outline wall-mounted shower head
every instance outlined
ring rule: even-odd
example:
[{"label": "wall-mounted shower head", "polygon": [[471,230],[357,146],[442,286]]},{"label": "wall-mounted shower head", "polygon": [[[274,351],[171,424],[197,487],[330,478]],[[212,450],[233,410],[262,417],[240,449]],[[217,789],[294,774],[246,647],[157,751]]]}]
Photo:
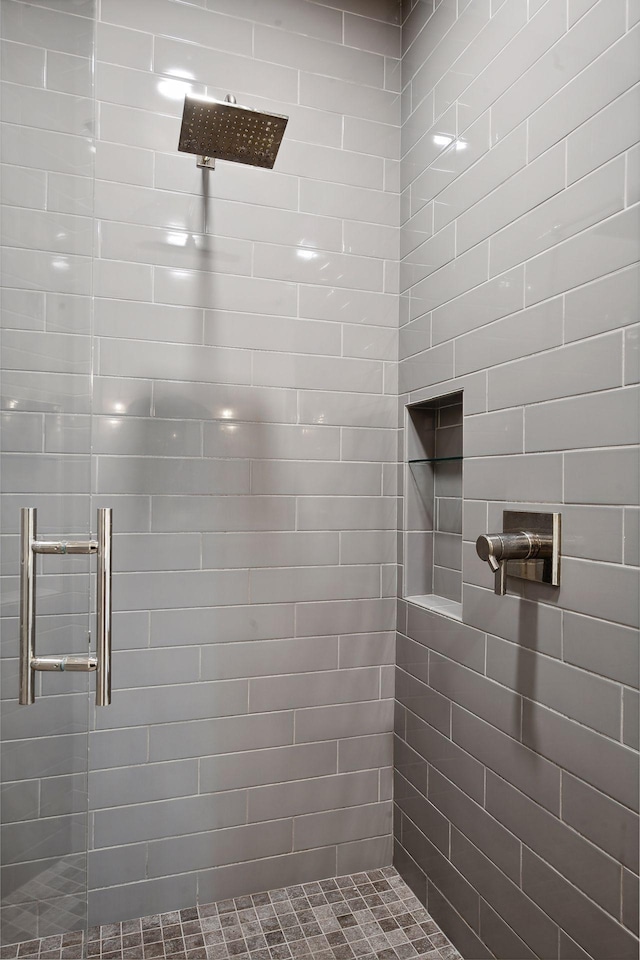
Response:
[{"label": "wall-mounted shower head", "polygon": [[200,158],[198,166],[213,167],[215,159],[227,160],[271,169],[274,165],[276,157],[288,120],[285,116],[261,112],[235,104],[235,98],[229,95],[225,102],[186,94],[178,147],[179,151],[195,154]]}]

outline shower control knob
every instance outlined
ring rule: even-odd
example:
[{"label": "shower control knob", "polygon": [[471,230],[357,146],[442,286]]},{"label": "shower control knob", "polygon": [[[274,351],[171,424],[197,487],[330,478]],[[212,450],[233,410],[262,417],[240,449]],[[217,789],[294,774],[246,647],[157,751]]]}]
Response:
[{"label": "shower control knob", "polygon": [[506,578],[507,570],[506,565],[509,560],[526,560],[538,558],[544,559],[551,556],[552,542],[551,538],[527,531],[519,531],[482,535],[476,540],[476,550],[479,558],[488,563],[491,569],[495,574],[495,593],[503,596],[506,592]]},{"label": "shower control knob", "polygon": [[502,537],[493,535],[482,535],[477,539],[476,546],[476,550],[478,555],[483,561],[488,562],[492,570],[495,572],[499,571],[500,560],[502,556],[503,548]]}]

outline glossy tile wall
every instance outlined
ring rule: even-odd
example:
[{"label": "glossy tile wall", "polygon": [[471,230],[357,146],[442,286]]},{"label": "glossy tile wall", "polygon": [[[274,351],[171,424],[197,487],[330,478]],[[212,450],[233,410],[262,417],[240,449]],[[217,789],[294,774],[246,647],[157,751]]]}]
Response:
[{"label": "glossy tile wall", "polygon": [[[396,522],[400,11],[396,2],[348,0],[330,5],[302,0],[101,1],[96,22],[88,2],[34,4],[3,0],[4,33],[25,107],[11,118],[20,139],[6,140],[15,188],[9,191],[10,215],[26,245],[68,227],[75,253],[89,251],[92,239],[64,217],[89,212],[81,226],[95,226],[93,420],[81,406],[57,451],[69,456],[91,428],[94,504],[114,507],[114,705],[96,713],[90,738],[89,921],[96,924],[381,865],[391,862],[391,767],[396,569]],[[183,94],[188,90],[221,98],[230,91],[241,103],[290,115],[289,126],[273,172],[222,163],[206,174],[177,149]],[[75,28],[92,35],[96,29],[95,195],[73,193],[83,170],[65,167],[69,112],[79,100],[92,98],[91,59],[70,41]],[[48,162],[60,175],[60,207],[47,205],[36,174],[30,180],[28,143],[46,137]],[[61,81],[54,109],[45,107],[38,64],[46,59]],[[57,779],[59,804],[70,803],[77,780],[67,768]]]},{"label": "glossy tile wall", "polygon": [[[639,7],[624,0],[469,0],[412,0],[404,4],[402,85],[400,405],[464,391],[463,623],[399,601],[395,802],[396,864],[465,957],[619,960],[638,956],[638,320]],[[557,590],[510,580],[507,597],[494,596],[491,573],[474,552],[478,535],[501,530],[502,509],[531,507],[563,513],[562,585]]]}]

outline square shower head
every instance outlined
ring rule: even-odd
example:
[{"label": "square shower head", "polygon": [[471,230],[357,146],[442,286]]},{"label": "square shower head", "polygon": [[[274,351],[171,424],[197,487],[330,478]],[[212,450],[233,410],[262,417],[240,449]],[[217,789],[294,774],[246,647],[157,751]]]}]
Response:
[{"label": "square shower head", "polygon": [[271,169],[274,165],[276,157],[288,120],[285,116],[257,111],[234,103],[190,95],[186,94],[178,150],[214,159],[227,160]]}]

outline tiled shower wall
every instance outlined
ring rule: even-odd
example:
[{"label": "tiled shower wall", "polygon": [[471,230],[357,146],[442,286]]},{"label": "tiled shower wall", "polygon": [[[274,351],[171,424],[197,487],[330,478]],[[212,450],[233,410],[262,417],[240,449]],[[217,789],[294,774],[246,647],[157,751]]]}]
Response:
[{"label": "tiled shower wall", "polygon": [[[89,920],[95,924],[381,865],[391,862],[391,749],[396,573],[397,347],[398,293],[400,12],[396,3],[347,0],[330,5],[302,0],[134,0],[100,0],[97,23],[95,201],[67,168],[63,207],[47,206],[43,191],[12,190],[7,202],[23,205],[6,241],[12,246],[91,253],[91,202],[96,223],[94,413],[66,421],[62,454],[71,454],[92,432],[96,501],[115,510],[113,707],[97,711],[90,741]],[[44,147],[24,154],[35,166],[64,165],[63,146],[89,132],[72,111],[80,98],[92,96],[90,59],[74,38],[93,31],[92,3],[32,3],[2,0],[4,33],[25,109],[10,118],[12,133]],[[290,115],[289,127],[273,172],[222,163],[205,174],[177,149],[183,94],[189,90]],[[82,811],[83,775],[56,777],[59,830],[27,855],[34,860],[58,856],[70,830],[80,851],[83,819],[69,819],[74,801]],[[53,371],[56,348],[64,356],[74,319],[71,310],[64,333],[42,328],[40,343],[22,345]],[[46,96],[54,75],[24,68],[43,59],[57,65],[55,96]],[[24,286],[45,290],[48,275],[24,269]],[[19,167],[23,157],[16,146],[9,162]]]},{"label": "tiled shower wall", "polygon": [[[401,405],[464,390],[463,623],[400,601],[395,804],[396,864],[465,957],[622,960],[638,957],[638,510],[638,353],[639,123],[639,5],[625,0],[470,0],[405,3],[403,31],[403,76],[400,379]],[[562,583],[559,590],[509,579],[508,596],[494,596],[491,572],[474,553],[478,534],[501,531],[502,509],[523,507],[563,513]]]}]

